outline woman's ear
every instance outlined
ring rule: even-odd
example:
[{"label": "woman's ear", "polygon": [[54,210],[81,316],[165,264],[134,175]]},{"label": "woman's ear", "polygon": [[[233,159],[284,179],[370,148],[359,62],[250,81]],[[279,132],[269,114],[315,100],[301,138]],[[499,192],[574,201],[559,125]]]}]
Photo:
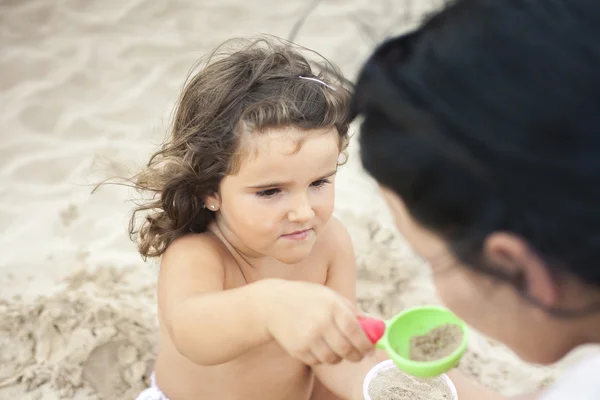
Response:
[{"label": "woman's ear", "polygon": [[507,233],[493,233],[486,238],[483,249],[485,257],[492,262],[495,268],[501,269],[503,273],[509,276],[521,276],[523,286],[520,288],[524,293],[528,297],[538,305],[547,309],[555,307],[558,300],[558,289],[551,273],[543,259],[532,249],[528,243],[521,238],[513,234]]},{"label": "woman's ear", "polygon": [[221,202],[220,197],[218,193],[213,193],[213,194],[206,196],[204,200],[204,206],[211,211],[217,211],[219,210],[221,206]]}]

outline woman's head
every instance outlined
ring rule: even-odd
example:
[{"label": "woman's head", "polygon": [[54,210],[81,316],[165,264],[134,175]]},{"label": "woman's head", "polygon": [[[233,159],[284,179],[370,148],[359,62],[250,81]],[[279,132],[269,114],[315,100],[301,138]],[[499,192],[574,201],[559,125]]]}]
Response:
[{"label": "woman's head", "polygon": [[600,211],[600,100],[600,45],[596,39],[600,33],[600,3],[593,0],[545,1],[458,0],[427,20],[418,30],[380,45],[365,65],[357,83],[352,112],[364,116],[360,136],[363,165],[380,183],[397,219],[397,224],[418,252],[432,263],[439,292],[448,305],[471,324],[508,344],[526,359],[539,362],[553,362],[579,343],[592,340],[581,328],[597,317],[593,313],[577,318],[568,318],[600,302]]},{"label": "woman's head", "polygon": [[[306,252],[312,240],[331,215],[333,204],[333,180],[340,154],[346,148],[348,137],[348,108],[349,92],[342,77],[331,64],[326,63],[320,68],[303,56],[297,47],[274,40],[262,38],[255,40],[232,40],[219,47],[200,70],[189,79],[184,88],[176,110],[169,139],[151,159],[144,171],[136,177],[136,187],[154,194],[153,200],[137,208],[132,218],[131,233],[137,234],[140,252],[145,256],[159,256],[173,240],[192,231],[202,233],[213,220],[235,245],[252,255],[268,254],[290,262]],[[312,228],[309,240],[280,239],[282,235]],[[136,226],[136,212],[150,212],[140,227]]]}]

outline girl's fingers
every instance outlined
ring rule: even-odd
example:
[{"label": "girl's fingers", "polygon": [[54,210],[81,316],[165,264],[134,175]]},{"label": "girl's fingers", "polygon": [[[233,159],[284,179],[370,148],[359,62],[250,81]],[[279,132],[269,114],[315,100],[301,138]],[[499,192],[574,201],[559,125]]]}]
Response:
[{"label": "girl's fingers", "polygon": [[335,318],[336,326],[344,337],[348,340],[361,356],[361,358],[365,355],[373,351],[374,347],[373,343],[369,339],[359,323],[356,315],[350,311],[346,313],[339,313]]},{"label": "girl's fingers", "polygon": [[339,363],[342,359],[330,346],[322,337],[314,342],[311,348],[312,354],[318,359],[320,363],[327,364],[335,364]]},{"label": "girl's fingers", "polygon": [[326,332],[324,336],[324,340],[329,346],[339,357],[355,362],[360,361],[363,357],[359,350],[355,348],[353,344],[349,341],[339,329],[333,329]]},{"label": "girl's fingers", "polygon": [[315,354],[309,350],[303,353],[299,356],[297,358],[301,361],[310,366],[315,366],[321,364],[321,363]]}]

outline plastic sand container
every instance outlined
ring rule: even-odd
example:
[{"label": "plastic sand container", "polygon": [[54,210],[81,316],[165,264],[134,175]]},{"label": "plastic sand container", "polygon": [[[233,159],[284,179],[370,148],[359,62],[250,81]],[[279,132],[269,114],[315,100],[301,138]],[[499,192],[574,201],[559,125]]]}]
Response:
[{"label": "plastic sand container", "polygon": [[373,367],[366,376],[363,385],[363,395],[365,400],[458,400],[458,395],[455,386],[447,375],[443,374],[437,377],[425,378],[420,378],[408,375],[400,371],[395,365],[393,360],[390,359],[382,362]]}]

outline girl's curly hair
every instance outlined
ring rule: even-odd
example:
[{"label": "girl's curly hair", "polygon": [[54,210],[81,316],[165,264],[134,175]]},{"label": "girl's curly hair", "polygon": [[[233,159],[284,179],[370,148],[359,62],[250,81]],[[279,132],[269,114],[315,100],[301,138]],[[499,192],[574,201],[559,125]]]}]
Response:
[{"label": "girl's curly hair", "polygon": [[[266,128],[292,126],[304,129],[336,128],[339,135],[340,151],[344,151],[348,142],[348,110],[350,94],[348,83],[336,67],[321,57],[322,63],[311,62],[300,53],[300,48],[285,42],[262,37],[257,39],[233,39],[218,47],[208,58],[204,66],[187,80],[175,111],[169,138],[151,158],[143,170],[133,178],[133,185],[138,191],[151,194],[150,200],[135,207],[130,223],[130,237],[138,243],[138,250],[144,258],[160,256],[174,240],[190,232],[204,232],[215,215],[203,206],[203,198],[218,191],[220,182],[226,175],[234,173],[239,163],[239,139],[242,131],[258,132]],[[299,77],[317,78],[325,84]],[[141,212],[146,215],[144,219],[137,218]]]}]

